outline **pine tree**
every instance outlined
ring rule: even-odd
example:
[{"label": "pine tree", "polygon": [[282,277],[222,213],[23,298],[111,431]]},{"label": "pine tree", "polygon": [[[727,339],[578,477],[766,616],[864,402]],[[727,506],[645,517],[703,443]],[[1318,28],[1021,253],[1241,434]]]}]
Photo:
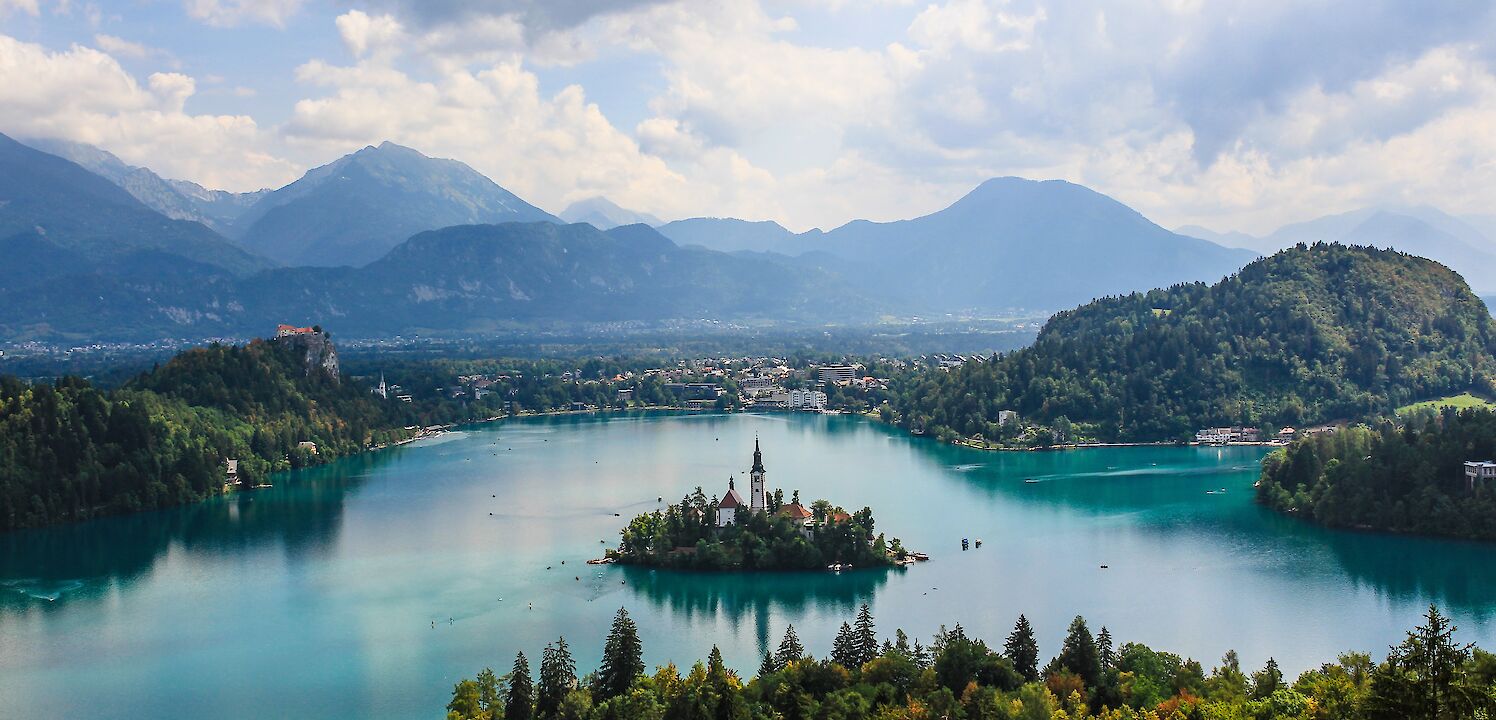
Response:
[{"label": "pine tree", "polygon": [[1055,660],[1057,666],[1079,676],[1087,687],[1097,687],[1100,679],[1100,660],[1095,641],[1083,617],[1077,615],[1071,623],[1060,653]]},{"label": "pine tree", "polygon": [[911,654],[911,658],[917,667],[924,669],[930,667],[932,659],[929,650],[923,646],[920,640],[917,637],[914,642]]},{"label": "pine tree", "polygon": [[876,658],[878,653],[878,642],[874,622],[868,605],[864,603],[860,608],[855,623],[854,647],[856,667],[860,667]]},{"label": "pine tree", "polygon": [[518,652],[509,680],[509,685],[504,705],[504,720],[531,720],[533,713],[533,699],[534,689],[528,662],[523,652]]},{"label": "pine tree", "polygon": [[601,702],[626,694],[637,678],[644,674],[645,668],[642,658],[642,645],[637,632],[637,627],[624,608],[620,608],[615,616],[611,631],[606,641],[602,661],[597,673],[594,691],[597,701]]},{"label": "pine tree", "polygon": [[832,661],[846,668],[861,667],[857,662],[856,640],[851,626],[844,621],[833,643],[831,655]]},{"label": "pine tree", "polygon": [[764,678],[778,671],[779,668],[772,652],[766,650],[760,667],[758,673],[758,678]]},{"label": "pine tree", "polygon": [[1026,617],[1021,614],[1005,644],[1005,655],[1013,665],[1015,670],[1028,682],[1037,681],[1039,676],[1038,669],[1038,648],[1033,629]]},{"label": "pine tree", "polygon": [[1275,659],[1270,657],[1262,670],[1253,675],[1253,686],[1251,694],[1252,699],[1265,699],[1282,687],[1283,676]]},{"label": "pine tree", "polygon": [[1116,660],[1113,644],[1113,639],[1107,627],[1103,626],[1097,638],[1098,653],[1101,669],[1104,672],[1114,669]]},{"label": "pine tree", "polygon": [[575,662],[563,637],[553,645],[548,645],[544,652],[540,668],[540,676],[536,694],[536,708],[535,717],[539,720],[557,720],[561,704],[565,696],[576,685]]},{"label": "pine tree", "polygon": [[775,658],[776,663],[779,668],[785,667],[791,662],[800,660],[804,657],[805,651],[795,632],[792,623],[788,627],[785,635],[778,648]]}]

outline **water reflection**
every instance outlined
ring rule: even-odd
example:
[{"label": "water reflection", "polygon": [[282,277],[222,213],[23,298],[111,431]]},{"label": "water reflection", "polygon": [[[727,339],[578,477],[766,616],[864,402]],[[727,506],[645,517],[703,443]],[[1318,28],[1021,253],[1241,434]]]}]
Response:
[{"label": "water reflection", "polygon": [[760,652],[777,643],[782,630],[769,627],[773,616],[799,616],[810,607],[828,615],[853,616],[862,603],[871,603],[877,592],[887,584],[890,574],[907,572],[903,569],[866,569],[836,574],[827,572],[743,573],[697,572],[652,569],[628,566],[619,568],[635,594],[657,606],[689,619],[726,617],[739,622],[751,618]]},{"label": "water reflection", "polygon": [[343,460],[334,464],[280,476],[275,487],[213,499],[183,507],[0,535],[0,589],[0,606],[103,596],[102,589],[132,582],[147,575],[168,551],[178,548],[197,555],[225,557],[276,546],[291,560],[322,558],[333,552],[346,502],[356,492],[368,470],[387,458],[369,454]]}]

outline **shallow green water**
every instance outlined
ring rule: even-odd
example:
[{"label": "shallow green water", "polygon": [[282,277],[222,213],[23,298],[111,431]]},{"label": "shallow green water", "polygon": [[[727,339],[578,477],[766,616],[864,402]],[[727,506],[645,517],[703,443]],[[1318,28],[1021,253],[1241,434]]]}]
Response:
[{"label": "shallow green water", "polygon": [[[1231,647],[1256,666],[1273,653],[1287,670],[1304,669],[1352,647],[1379,653],[1433,601],[1452,612],[1466,639],[1495,646],[1496,546],[1320,530],[1264,512],[1250,502],[1259,449],[1135,448],[1056,453],[986,453],[942,446],[852,416],[657,416],[545,418],[495,425],[278,479],[276,488],[172,511],[0,537],[0,717],[426,718],[439,716],[453,682],[487,665],[507,667],[517,649],[536,659],[543,644],[564,633],[584,670],[595,667],[612,613],[625,605],[639,623],[649,664],[693,661],[718,643],[731,664],[750,672],[791,621],[812,651],[825,655],[836,627],[868,601],[883,632],[900,627],[925,638],[946,622],[999,644],[1021,611],[1036,624],[1045,656],[1053,654],[1071,617],[1079,612],[1118,636],[1213,661]],[[702,485],[716,495],[748,467],[754,435],[762,438],[769,485],[876,511],[879,528],[934,557],[907,570],[759,575],[697,574],[586,566],[629,516]],[[985,540],[980,550],[960,551],[961,537]]]}]

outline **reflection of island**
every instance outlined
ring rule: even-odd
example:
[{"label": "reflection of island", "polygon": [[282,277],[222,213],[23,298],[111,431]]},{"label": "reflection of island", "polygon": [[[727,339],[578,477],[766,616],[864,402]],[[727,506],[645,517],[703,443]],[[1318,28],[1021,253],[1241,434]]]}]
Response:
[{"label": "reflection of island", "polygon": [[738,622],[751,616],[760,650],[767,648],[771,640],[770,622],[773,617],[798,617],[809,607],[833,614],[852,616],[860,604],[872,602],[876,593],[888,582],[889,568],[873,568],[840,573],[769,572],[739,573],[700,572],[625,566],[620,568],[628,586],[638,595],[656,605],[694,620],[699,616],[720,616]]},{"label": "reflection of island", "polygon": [[905,562],[908,557],[897,537],[890,544],[882,534],[875,534],[875,524],[870,507],[851,513],[820,499],[807,508],[796,490],[790,503],[784,502],[782,490],[767,493],[762,452],[756,439],[747,501],[739,494],[731,477],[722,499],[707,498],[700,487],[676,504],[635,517],[621,532],[621,544],[607,559],[630,565],[707,570],[805,570],[826,568],[838,571],[870,567],[885,567]]},{"label": "reflection of island", "polygon": [[345,500],[359,485],[362,474],[389,454],[352,456],[332,464],[278,476],[275,487],[230,495],[162,511],[138,513],[0,535],[0,606],[37,599],[90,598],[103,597],[108,587],[146,575],[158,559],[174,547],[193,553],[227,556],[276,543],[292,558],[321,555],[332,549],[340,527]]}]

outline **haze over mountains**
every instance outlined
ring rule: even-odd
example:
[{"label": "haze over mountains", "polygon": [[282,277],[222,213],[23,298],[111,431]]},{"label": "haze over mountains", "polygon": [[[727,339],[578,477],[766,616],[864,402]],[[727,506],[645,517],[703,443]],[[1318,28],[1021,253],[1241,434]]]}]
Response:
[{"label": "haze over mountains", "polygon": [[386,142],[376,147],[370,146],[310,171],[297,181],[267,195],[234,221],[229,233],[241,243],[287,266],[360,266],[372,262],[416,232],[455,225],[508,222],[559,221],[464,164],[454,160],[430,158],[410,148]]},{"label": "haze over mountains", "polygon": [[895,222],[853,221],[829,231],[792,232],[776,223],[700,217],[665,223],[598,197],[577,202],[556,218],[460,162],[433,158],[390,142],[363,148],[278,189],[236,195],[164,178],[88,145],[35,140],[45,153],[0,136],[0,247],[12,261],[0,273],[0,337],[149,338],[255,333],[278,322],[322,322],[370,336],[415,332],[486,333],[535,324],[737,320],[775,323],[867,323],[880,317],[1059,309],[1110,295],[1198,280],[1213,281],[1238,269],[1271,245],[1323,239],[1397,247],[1464,268],[1496,267],[1480,230],[1436,211],[1351,213],[1282,229],[1269,238],[1170,232],[1114,199],[1070,182],[991,179],[939,212]]},{"label": "haze over mountains", "polygon": [[1223,245],[1250,249],[1266,255],[1299,243],[1328,242],[1394,249],[1435,260],[1460,273],[1473,288],[1486,291],[1496,290],[1496,281],[1490,280],[1496,272],[1496,237],[1488,234],[1496,229],[1489,217],[1458,218],[1428,206],[1411,207],[1372,207],[1287,225],[1265,236],[1259,237],[1239,232],[1218,233],[1199,226],[1186,226],[1178,229],[1179,233],[1209,240]]}]

